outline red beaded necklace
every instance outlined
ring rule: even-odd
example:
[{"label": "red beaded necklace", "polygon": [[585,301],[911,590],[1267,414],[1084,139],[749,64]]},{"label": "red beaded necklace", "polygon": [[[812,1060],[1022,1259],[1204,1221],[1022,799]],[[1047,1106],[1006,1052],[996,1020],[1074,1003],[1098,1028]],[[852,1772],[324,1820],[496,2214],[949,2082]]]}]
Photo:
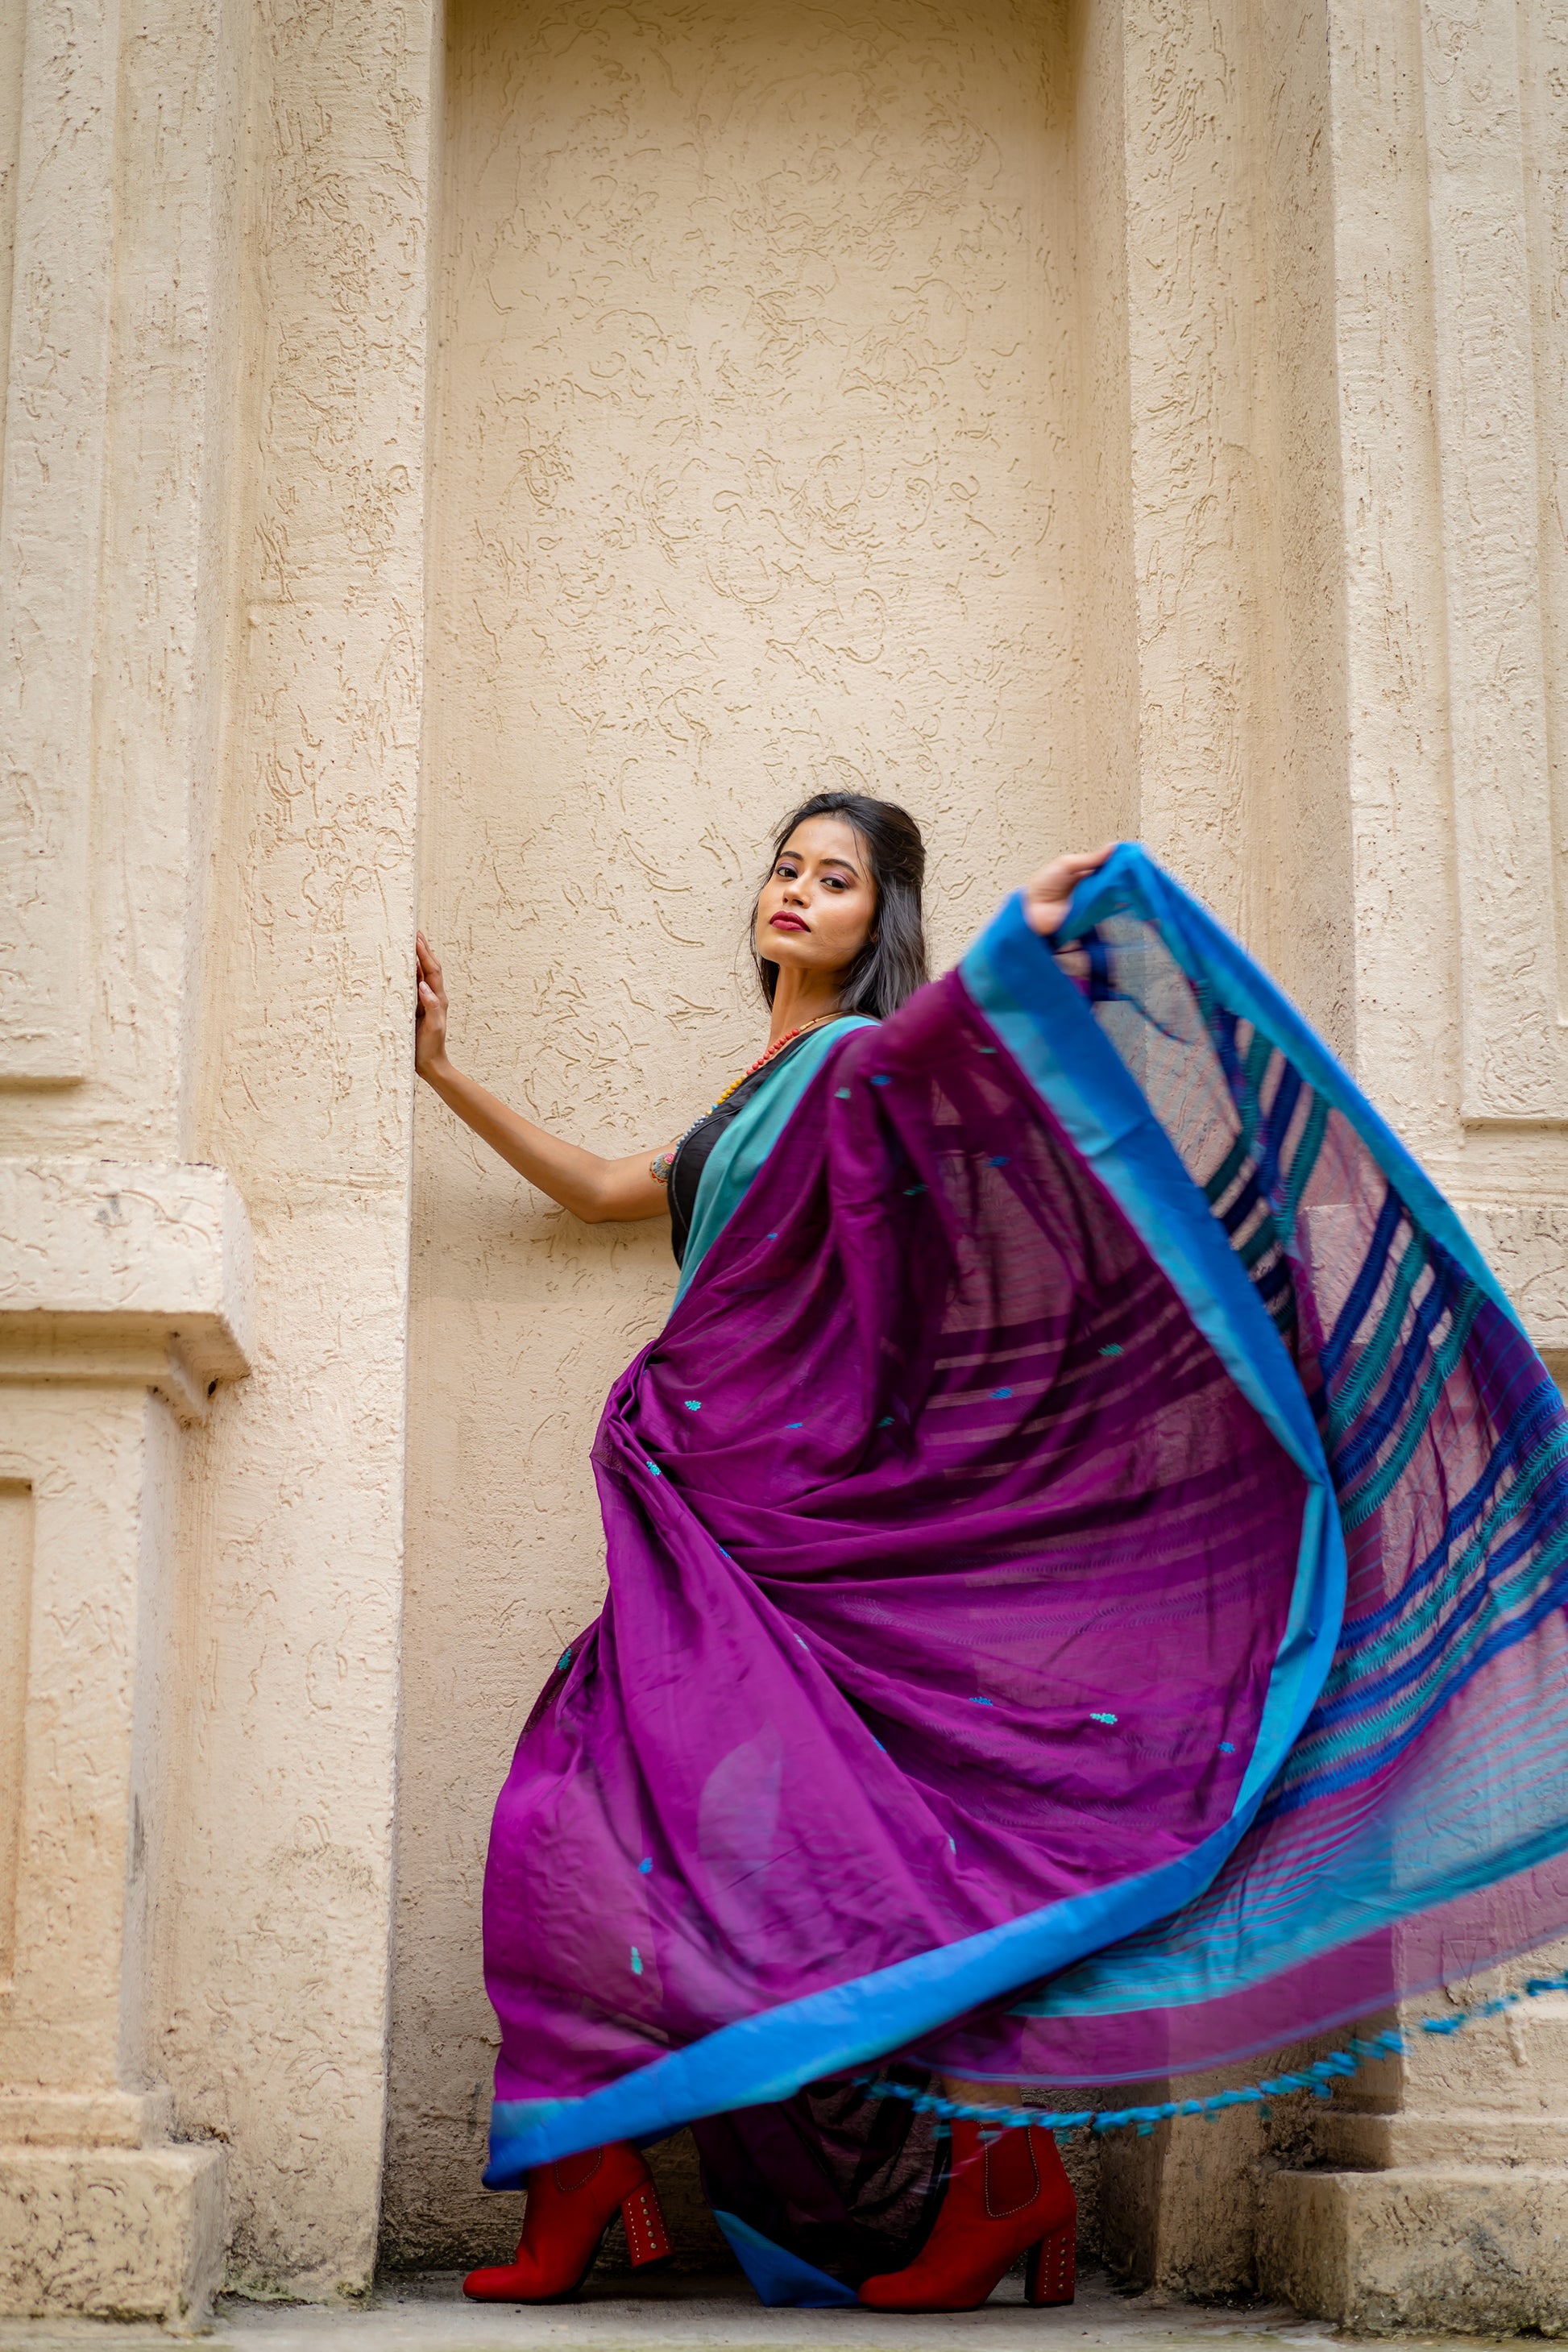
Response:
[{"label": "red beaded necklace", "polygon": [[743,1084],[798,1037],[813,1028],[837,1017],[837,1013],[817,1017],[815,1021],[802,1024],[785,1034],[766,1048],[763,1054],[724,1089],[703,1117],[710,1116]]}]

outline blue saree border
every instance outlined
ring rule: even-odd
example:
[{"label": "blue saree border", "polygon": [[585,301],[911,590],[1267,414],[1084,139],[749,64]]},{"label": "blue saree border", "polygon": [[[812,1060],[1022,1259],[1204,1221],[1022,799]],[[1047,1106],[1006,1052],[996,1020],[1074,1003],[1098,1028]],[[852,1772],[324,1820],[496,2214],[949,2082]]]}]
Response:
[{"label": "blue saree border", "polygon": [[[1290,1355],[1226,1236],[1129,1070],[1049,948],[1030,929],[1016,895],[963,959],[959,971],[967,991],[1173,1286],[1236,1384],[1309,1481],[1292,1601],[1260,1717],[1258,1736],[1236,1801],[1248,1822],[1309,1717],[1331,1663],[1342,1617],[1346,1582],[1345,1548],[1334,1489],[1320,1436]],[[1088,921],[1075,898],[1063,936]]]},{"label": "blue saree border", "polygon": [[1100,870],[1078,887],[1058,939],[1069,943],[1111,914],[1131,912],[1153,923],[1191,982],[1218,979],[1227,1009],[1255,1024],[1289,1056],[1310,1084],[1346,1118],[1421,1222],[1518,1330],[1525,1328],[1480,1250],[1441,1191],[1362,1091],[1352,1076],[1282,992],[1217,919],[1134,843],[1122,843]]},{"label": "blue saree border", "polygon": [[[1389,1204],[1400,1198],[1419,1226],[1454,1260],[1460,1273],[1530,1344],[1520,1318],[1455,1210],[1329,1048],[1215,919],[1134,844],[1121,844],[1104,867],[1078,889],[1056,942],[1067,944],[1117,914],[1131,914],[1154,928],[1190,983],[1205,988],[1283,1054],[1310,1087],[1357,1135],[1389,1183]],[[1065,2020],[1126,2010],[1147,1959],[1142,1952],[1120,1962],[1110,1947],[1057,1977],[1037,1998],[1019,2002],[1017,2013]],[[1167,1962],[1159,1990],[1161,2007],[1199,2006],[1261,1979],[1258,1948],[1244,1953],[1232,1979],[1218,1984],[1192,1958],[1204,1948],[1198,1942],[1174,1974]],[[1533,1865],[1552,1850],[1552,1832],[1525,1842],[1504,1862],[1494,1856],[1482,1873],[1451,1873],[1438,1892],[1415,1889],[1394,1916],[1402,1917]],[[1335,1935],[1294,1952],[1297,1964],[1342,1939]],[[1283,1341],[1277,1341],[1276,1361],[1285,1357]]]},{"label": "blue saree border", "polygon": [[1224,1863],[1255,1811],[1257,1801],[1177,1861],[851,1980],[722,2027],[598,2090],[575,2098],[494,2103],[485,2186],[497,2189],[517,2189],[533,2166],[621,2138],[648,2143],[701,2116],[786,2099],[807,2084],[868,2064],[961,2016],[1152,1924],[1203,1892]]},{"label": "blue saree border", "polygon": [[781,1064],[773,1076],[730,1121],[704,1166],[671,1311],[679,1305],[702,1261],[749,1189],[829,1053],[851,1031],[876,1024],[866,1015],[846,1015],[807,1036]]},{"label": "blue saree border", "polygon": [[[1311,1708],[1334,1654],[1344,1601],[1345,1549],[1322,1446],[1286,1349],[1194,1182],[1081,996],[1027,924],[1015,896],[959,967],[964,989],[1153,1252],[1233,1378],[1308,1480],[1292,1602],[1260,1718],[1259,1734],[1230,1819],[1176,1861],[722,2027],[594,2092],[573,2098],[495,2103],[486,2186],[514,2189],[533,2166],[619,2138],[650,2141],[702,2116],[786,2099],[808,2083],[870,2063],[974,2010],[1152,1925],[1203,1892],[1236,1847]],[[1138,867],[1120,850],[1106,870],[1122,880]],[[1083,917],[1076,897],[1069,921]]]}]

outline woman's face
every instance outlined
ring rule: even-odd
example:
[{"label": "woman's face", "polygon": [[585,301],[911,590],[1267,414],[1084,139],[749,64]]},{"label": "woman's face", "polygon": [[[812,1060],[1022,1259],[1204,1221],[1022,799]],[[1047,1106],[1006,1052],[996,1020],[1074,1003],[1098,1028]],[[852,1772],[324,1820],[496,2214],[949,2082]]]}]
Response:
[{"label": "woman's face", "polygon": [[758,900],[755,938],[759,955],[783,968],[836,974],[846,971],[868,941],[876,914],[875,891],[863,846],[854,828],[841,816],[817,816],[797,825],[780,852]]}]

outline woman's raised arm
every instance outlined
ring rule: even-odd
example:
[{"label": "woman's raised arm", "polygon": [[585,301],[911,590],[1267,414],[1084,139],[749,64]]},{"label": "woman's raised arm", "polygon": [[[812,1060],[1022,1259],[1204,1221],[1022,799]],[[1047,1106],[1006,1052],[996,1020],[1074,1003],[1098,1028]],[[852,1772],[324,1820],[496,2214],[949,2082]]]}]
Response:
[{"label": "woman's raised arm", "polygon": [[446,1104],[508,1163],[555,1202],[586,1222],[636,1221],[668,1213],[668,1191],[649,1175],[650,1150],[611,1160],[558,1138],[523,1118],[451,1064],[447,1052],[447,998],[439,964],[421,932],[416,940],[417,995],[416,1024],[416,1069]]}]

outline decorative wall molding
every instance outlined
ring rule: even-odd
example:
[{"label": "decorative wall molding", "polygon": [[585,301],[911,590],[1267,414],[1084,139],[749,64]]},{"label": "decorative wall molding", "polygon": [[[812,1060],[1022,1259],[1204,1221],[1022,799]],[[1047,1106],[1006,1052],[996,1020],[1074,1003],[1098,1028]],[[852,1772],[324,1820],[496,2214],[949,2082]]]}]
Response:
[{"label": "decorative wall molding", "polygon": [[1503,1286],[1537,1349],[1549,1355],[1559,1355],[1568,1348],[1568,1298],[1565,1295],[1564,1270],[1568,1265],[1568,1208],[1554,1201],[1459,1201],[1458,1207],[1468,1227]]},{"label": "decorative wall molding", "polygon": [[254,1278],[249,1225],[239,1193],[223,1171],[207,1165],[49,1160],[0,1162],[0,1381],[141,1384],[162,1392],[183,1420],[201,1419],[216,1385],[244,1377],[251,1366]]}]

